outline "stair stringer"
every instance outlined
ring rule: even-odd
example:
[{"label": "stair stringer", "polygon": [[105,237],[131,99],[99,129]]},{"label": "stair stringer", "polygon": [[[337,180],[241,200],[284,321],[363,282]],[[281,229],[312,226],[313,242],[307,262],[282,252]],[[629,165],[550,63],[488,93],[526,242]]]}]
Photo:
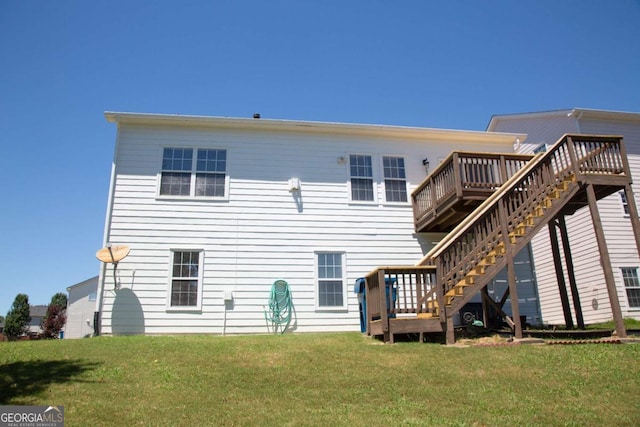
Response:
[{"label": "stair stringer", "polygon": [[[551,207],[545,209],[544,216],[540,217],[533,226],[529,227],[527,231],[524,235],[517,238],[516,243],[506,243],[506,251],[509,252],[512,258],[531,241],[536,234],[545,226],[555,219],[562,210],[581,189],[579,184],[575,182],[570,185],[569,189],[562,191],[560,198],[554,201]],[[489,268],[486,269],[485,274],[475,276],[475,284],[464,288],[464,293],[460,297],[456,297],[450,305],[445,305],[445,316],[450,317],[458,313],[463,306],[470,301],[472,297],[489,284],[495,277],[507,264],[507,258],[506,253],[496,257],[496,263]]]}]

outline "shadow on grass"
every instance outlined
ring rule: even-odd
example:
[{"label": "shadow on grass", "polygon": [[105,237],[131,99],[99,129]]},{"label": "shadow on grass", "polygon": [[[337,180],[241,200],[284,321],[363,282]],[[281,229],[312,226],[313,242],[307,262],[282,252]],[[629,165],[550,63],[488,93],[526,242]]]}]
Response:
[{"label": "shadow on grass", "polygon": [[94,363],[90,363],[82,360],[36,360],[34,361],[23,361],[0,365],[0,404],[7,404],[16,398],[37,395],[51,384],[56,384],[73,381],[78,382],[83,381],[77,378],[85,372],[96,368],[98,364]]}]

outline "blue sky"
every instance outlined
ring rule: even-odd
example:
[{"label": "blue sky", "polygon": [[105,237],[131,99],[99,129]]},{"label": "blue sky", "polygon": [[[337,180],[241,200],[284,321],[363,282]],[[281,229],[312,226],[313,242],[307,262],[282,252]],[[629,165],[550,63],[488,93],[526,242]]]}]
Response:
[{"label": "blue sky", "polygon": [[102,245],[109,179],[116,129],[104,120],[104,110],[247,117],[258,111],[265,118],[366,123],[485,130],[491,115],[576,107],[640,112],[640,0],[594,1],[337,1],[51,1],[1,0],[0,5],[0,201],[0,314],[5,315],[17,293],[28,293],[31,304],[48,303],[53,294],[97,274],[100,268],[94,254]]}]

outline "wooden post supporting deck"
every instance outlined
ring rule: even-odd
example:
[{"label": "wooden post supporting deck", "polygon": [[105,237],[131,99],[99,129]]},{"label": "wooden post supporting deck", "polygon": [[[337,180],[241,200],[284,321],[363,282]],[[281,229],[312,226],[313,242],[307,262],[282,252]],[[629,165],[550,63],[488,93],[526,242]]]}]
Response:
[{"label": "wooden post supporting deck", "polygon": [[570,308],[568,295],[566,287],[561,259],[557,233],[555,226],[555,220],[548,223],[549,235],[554,263],[556,274],[556,278],[566,326],[569,329],[573,329],[574,326]]},{"label": "wooden post supporting deck", "polygon": [[624,189],[625,196],[627,201],[627,205],[629,210],[629,214],[635,239],[638,253],[640,256],[640,221],[633,191],[631,185],[627,184]]},{"label": "wooden post supporting deck", "polygon": [[514,325],[514,334],[517,339],[521,339],[523,337],[522,332],[522,327],[519,314],[519,306],[517,290],[517,284],[513,257],[514,259],[513,249],[509,242],[507,224],[507,216],[505,210],[504,203],[501,199],[498,206],[500,226],[502,231],[503,240],[506,248],[507,272],[507,277],[508,285],[511,301],[512,314]]},{"label": "wooden post supporting deck", "polygon": [[584,330],[585,326],[583,314],[575,274],[574,267],[566,223],[564,216],[560,216],[558,219],[558,225],[560,232],[564,253],[565,260],[574,309],[576,317],[576,321],[579,329]]},{"label": "wooden post supporting deck", "polygon": [[600,258],[603,270],[611,307],[612,313],[616,327],[616,333],[619,338],[626,338],[627,336],[617,292],[610,259],[602,226],[602,224],[597,205],[597,200],[593,184],[587,184],[586,189],[587,199],[591,215],[600,254]]}]

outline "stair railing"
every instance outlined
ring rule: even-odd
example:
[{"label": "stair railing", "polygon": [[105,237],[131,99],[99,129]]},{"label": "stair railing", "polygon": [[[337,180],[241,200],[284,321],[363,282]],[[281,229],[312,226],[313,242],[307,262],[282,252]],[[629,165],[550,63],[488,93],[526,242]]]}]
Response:
[{"label": "stair railing", "polygon": [[[544,216],[543,211],[551,206],[552,201],[559,198],[559,187],[568,185],[573,186],[575,191],[584,174],[605,174],[612,175],[629,174],[629,169],[621,137],[598,137],[565,135],[549,151],[538,155],[489,198],[421,260],[419,265],[436,265],[438,285],[436,289],[436,295],[440,307],[450,306],[447,316],[454,314],[459,304],[452,305],[450,300],[446,302],[444,296],[463,280],[469,280],[472,271],[488,260],[494,258],[502,260],[486,266],[486,274],[495,275],[504,264],[506,250],[514,251],[528,242],[532,236],[527,234],[527,228],[531,231],[535,227],[526,227],[528,221],[547,222],[551,219]],[[444,320],[444,309],[438,312]]]}]

